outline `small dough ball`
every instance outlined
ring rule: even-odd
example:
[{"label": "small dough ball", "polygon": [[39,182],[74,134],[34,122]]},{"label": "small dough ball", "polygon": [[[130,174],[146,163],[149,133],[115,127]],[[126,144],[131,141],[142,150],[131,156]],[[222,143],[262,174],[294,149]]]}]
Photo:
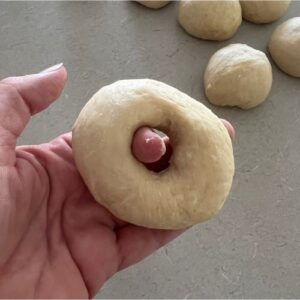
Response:
[{"label": "small dough ball", "polygon": [[144,0],[146,1],[135,1],[145,6],[146,7],[154,9],[158,9],[163,7],[167,5],[170,1],[148,1]]},{"label": "small dough ball", "polygon": [[[72,144],[75,161],[79,171],[88,188],[96,200],[108,209],[112,214],[121,219],[134,224],[146,227],[162,229],[182,229],[204,221],[215,215],[222,207],[231,188],[234,171],[234,162],[232,144],[230,137],[224,125],[218,117],[202,104],[176,89],[160,82],[147,79],[138,80],[122,80],[101,88],[86,105],[81,112],[74,126]],[[169,167],[162,172],[156,173],[149,170],[135,158],[131,151],[132,139],[137,129],[145,125],[161,130],[169,136],[173,151]]]},{"label": "small dough ball", "polygon": [[204,75],[204,83],[206,96],[211,103],[221,106],[236,106],[245,109],[253,108],[263,102],[267,97],[271,89],[272,83],[272,69],[269,61],[265,54],[244,44],[232,44],[217,51],[210,59]]},{"label": "small dough ball", "polygon": [[278,19],[285,13],[289,6],[291,0],[273,0],[275,1],[267,0],[241,0],[240,2],[242,9],[242,14],[244,19],[251,22],[259,24],[268,23],[272,22]]},{"label": "small dough ball", "polygon": [[288,20],[277,27],[271,37],[269,44],[269,50],[271,55],[275,62],[281,70],[292,76],[300,77],[300,17],[296,17]]},{"label": "small dough ball", "polygon": [[240,2],[238,0],[218,1],[211,1],[183,0],[179,2],[178,20],[182,27],[191,35],[195,37],[207,40],[212,40],[221,41],[226,40],[232,37],[240,26],[242,19]]}]

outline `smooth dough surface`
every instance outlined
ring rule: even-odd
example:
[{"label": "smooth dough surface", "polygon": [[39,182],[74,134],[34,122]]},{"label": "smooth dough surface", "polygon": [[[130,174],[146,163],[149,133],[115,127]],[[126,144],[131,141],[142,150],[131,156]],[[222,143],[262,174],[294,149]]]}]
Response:
[{"label": "smooth dough surface", "polygon": [[149,1],[145,0],[146,1],[135,1],[149,8],[156,9],[162,8],[163,7],[167,5],[170,1],[151,1],[153,0]]},{"label": "smooth dough surface", "polygon": [[[122,80],[101,88],[86,105],[81,112],[73,128],[73,148],[75,160],[80,173],[95,199],[120,219],[145,227],[165,229],[181,229],[204,221],[215,215],[222,207],[231,187],[234,171],[234,162],[232,145],[230,137],[225,127],[218,117],[202,104],[176,89],[160,82],[147,79],[138,80]],[[174,152],[171,159],[169,168],[160,173],[150,171],[132,155],[131,148],[132,139],[136,130],[145,125],[158,129],[166,133],[170,138]]]},{"label": "smooth dough surface", "polygon": [[288,20],[283,23],[276,28],[270,39],[269,44],[269,51],[273,59],[280,69],[292,76],[300,77],[300,17],[296,17]]},{"label": "smooth dough surface", "polygon": [[269,61],[265,54],[244,44],[232,44],[217,51],[210,59],[204,74],[204,83],[206,96],[211,103],[221,106],[237,106],[244,109],[248,109],[256,106],[265,101],[271,89],[272,83],[272,69]]},{"label": "smooth dough surface", "polygon": [[183,0],[179,2],[178,21],[185,30],[188,33],[195,37],[207,40],[213,40],[222,41],[231,38],[236,32],[240,25],[242,20],[241,7],[238,0],[218,1],[211,1]]},{"label": "smooth dough surface", "polygon": [[260,24],[273,22],[281,17],[285,13],[289,6],[291,0],[276,0],[272,1],[268,0],[241,0],[240,2],[242,9],[242,14],[244,19],[254,23]]}]

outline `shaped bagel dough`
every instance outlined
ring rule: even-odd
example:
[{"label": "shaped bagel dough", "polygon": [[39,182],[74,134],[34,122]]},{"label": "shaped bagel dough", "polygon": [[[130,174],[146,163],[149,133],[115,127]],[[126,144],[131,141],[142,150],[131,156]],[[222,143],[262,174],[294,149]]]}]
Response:
[{"label": "shaped bagel dough", "polygon": [[273,59],[279,68],[291,76],[300,77],[300,17],[296,17],[288,20],[283,23],[276,28],[270,39],[269,44],[269,51]]},{"label": "shaped bagel dough", "polygon": [[281,17],[285,13],[289,6],[291,0],[273,0],[275,1],[269,0],[241,0],[240,2],[242,9],[242,14],[244,19],[254,23],[260,24],[273,22]]},{"label": "shaped bagel dough", "polygon": [[[209,219],[221,209],[231,188],[234,171],[234,160],[231,139],[222,121],[207,108],[187,95],[172,87],[157,81],[146,79],[138,80],[122,80],[101,88],[83,108],[73,128],[73,139],[72,143],[76,165],[82,177],[94,198],[117,217],[128,222],[142,226],[161,229],[182,229]],[[170,138],[173,150],[169,168],[160,173],[150,171],[132,155],[131,146],[135,131],[142,126],[149,126],[165,132]]]},{"label": "shaped bagel dough", "polygon": [[179,22],[186,32],[195,37],[207,40],[214,40],[221,41],[226,40],[232,37],[240,26],[242,20],[241,7],[238,0],[231,0],[221,1],[213,0],[211,1],[183,0],[179,2],[178,19]]},{"label": "shaped bagel dough", "polygon": [[265,54],[244,44],[232,44],[217,51],[210,59],[204,74],[204,83],[206,96],[211,103],[221,106],[236,106],[244,109],[248,109],[256,106],[262,103],[267,97],[271,89],[272,83],[272,69],[269,61]]}]

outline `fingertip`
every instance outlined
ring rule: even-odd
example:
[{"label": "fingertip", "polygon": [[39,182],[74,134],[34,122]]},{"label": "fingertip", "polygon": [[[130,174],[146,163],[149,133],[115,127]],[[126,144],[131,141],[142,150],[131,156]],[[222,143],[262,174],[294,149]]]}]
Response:
[{"label": "fingertip", "polygon": [[59,67],[59,69],[55,72],[59,75],[56,76],[60,76],[62,81],[65,83],[67,81],[68,75],[66,68],[63,64],[60,69]]},{"label": "fingertip", "polygon": [[222,121],[230,136],[233,141],[235,137],[235,130],[231,123],[228,121],[224,119],[221,119],[221,121]]},{"label": "fingertip", "polygon": [[37,74],[30,75],[28,75],[33,77],[33,79],[38,76],[40,80],[43,81],[51,82],[49,86],[49,90],[48,94],[54,99],[58,98],[60,95],[66,83],[68,75],[65,67],[62,63],[57,65],[49,68]]},{"label": "fingertip", "polygon": [[10,77],[2,80],[1,82],[11,86],[15,88],[28,106],[32,115],[37,113],[45,109],[61,95],[67,79],[67,72],[65,68],[62,64],[58,64],[56,68],[51,67],[39,73],[17,77]]},{"label": "fingertip", "polygon": [[132,145],[132,151],[134,155],[140,162],[145,163],[150,163],[158,161],[166,152],[166,146],[162,138],[156,133],[148,127],[143,127],[138,129],[134,135]]}]

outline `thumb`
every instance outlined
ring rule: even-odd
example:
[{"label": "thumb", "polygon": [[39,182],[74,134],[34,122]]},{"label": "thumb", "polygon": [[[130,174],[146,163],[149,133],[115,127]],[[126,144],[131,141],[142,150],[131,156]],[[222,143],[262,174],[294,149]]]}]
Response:
[{"label": "thumb", "polygon": [[0,83],[6,84],[15,88],[26,103],[32,115],[41,111],[48,107],[51,103],[59,97],[64,87],[67,77],[67,73],[62,63],[46,69],[39,73],[35,74],[18,77],[10,77],[3,80]]},{"label": "thumb", "polygon": [[37,113],[48,107],[52,102],[56,100],[61,93],[65,84],[67,76],[67,73],[62,64],[60,64],[47,69],[41,73],[19,77],[11,77],[0,81],[0,166],[7,165],[14,165],[16,158],[15,150],[17,139],[20,135],[29,121],[32,115]]}]

